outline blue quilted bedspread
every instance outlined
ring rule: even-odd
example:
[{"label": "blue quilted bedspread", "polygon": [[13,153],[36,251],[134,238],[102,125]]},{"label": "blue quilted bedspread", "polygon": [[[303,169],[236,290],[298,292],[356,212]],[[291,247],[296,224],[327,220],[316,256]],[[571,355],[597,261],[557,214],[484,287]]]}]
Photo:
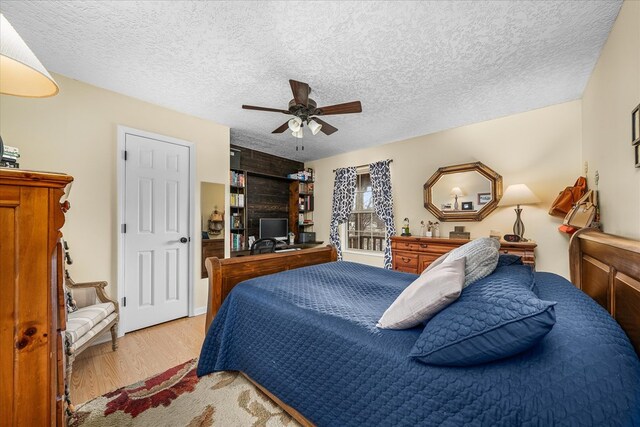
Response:
[{"label": "blue quilted bedspread", "polygon": [[379,330],[375,323],[397,296],[417,276],[348,262],[338,262],[298,269],[250,280],[235,287],[225,301],[208,332],[200,357],[198,375],[223,370],[241,370],[319,426],[416,425],[550,426],[555,425],[625,426],[640,425],[640,362],[623,331],[604,309],[561,277],[550,273],[535,273],[540,299],[557,301],[555,308],[557,322],[552,330],[537,346],[515,357],[478,366],[459,368],[429,366],[410,359],[408,355],[422,327],[403,331]]}]

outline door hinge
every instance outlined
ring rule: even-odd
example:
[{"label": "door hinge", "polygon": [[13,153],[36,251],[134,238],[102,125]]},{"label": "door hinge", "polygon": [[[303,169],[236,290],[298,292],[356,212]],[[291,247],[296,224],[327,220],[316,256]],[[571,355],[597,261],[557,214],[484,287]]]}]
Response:
[{"label": "door hinge", "polygon": [[125,234],[127,229],[126,224],[121,224],[121,233]]},{"label": "door hinge", "polygon": [[128,157],[128,153],[127,150],[124,150],[124,160],[126,161]]},{"label": "door hinge", "polygon": [[122,298],[123,303],[123,307],[126,307],[126,300],[127,302],[126,296]]}]

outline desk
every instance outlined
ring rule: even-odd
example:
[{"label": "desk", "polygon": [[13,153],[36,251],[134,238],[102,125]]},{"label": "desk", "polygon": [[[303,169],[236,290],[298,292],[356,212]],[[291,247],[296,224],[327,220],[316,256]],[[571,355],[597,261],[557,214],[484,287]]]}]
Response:
[{"label": "desk", "polygon": [[[290,245],[289,244],[278,246],[277,249],[307,249],[316,247],[321,245],[325,242],[321,241],[317,241],[315,242],[301,243]],[[245,256],[250,255],[250,249],[245,249],[247,250],[232,251],[230,256],[231,258]]]}]

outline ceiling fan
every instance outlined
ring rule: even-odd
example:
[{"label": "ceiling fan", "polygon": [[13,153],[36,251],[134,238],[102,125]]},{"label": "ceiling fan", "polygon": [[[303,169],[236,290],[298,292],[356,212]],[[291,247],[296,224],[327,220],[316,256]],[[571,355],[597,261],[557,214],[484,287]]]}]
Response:
[{"label": "ceiling fan", "polygon": [[309,97],[311,89],[307,83],[292,80],[289,81],[293,94],[293,99],[289,101],[287,110],[246,105],[242,105],[243,109],[263,111],[276,112],[295,116],[273,131],[272,133],[282,133],[289,128],[295,137],[299,138],[303,137],[303,127],[305,123],[314,135],[321,131],[327,135],[330,135],[339,130],[316,116],[356,113],[361,113],[362,109],[360,101],[356,101],[328,106],[322,107],[318,107],[315,101]]}]

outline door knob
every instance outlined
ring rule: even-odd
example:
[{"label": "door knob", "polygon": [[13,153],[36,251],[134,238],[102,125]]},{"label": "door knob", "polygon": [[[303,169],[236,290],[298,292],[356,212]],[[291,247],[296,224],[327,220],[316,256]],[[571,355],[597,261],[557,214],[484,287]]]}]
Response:
[{"label": "door knob", "polygon": [[179,241],[182,243],[186,243],[188,242],[188,238],[186,237],[181,237]]}]

